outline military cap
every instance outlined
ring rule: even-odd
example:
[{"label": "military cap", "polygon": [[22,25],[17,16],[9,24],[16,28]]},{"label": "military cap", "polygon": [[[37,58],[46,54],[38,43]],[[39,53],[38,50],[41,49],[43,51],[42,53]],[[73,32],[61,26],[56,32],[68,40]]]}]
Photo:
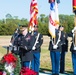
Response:
[{"label": "military cap", "polygon": [[34,25],[34,28],[38,28],[38,25]]},{"label": "military cap", "polygon": [[28,29],[28,26],[24,25],[20,25],[20,32],[24,31],[27,27]]},{"label": "military cap", "polygon": [[60,24],[59,29],[62,27],[65,27],[61,25]]}]

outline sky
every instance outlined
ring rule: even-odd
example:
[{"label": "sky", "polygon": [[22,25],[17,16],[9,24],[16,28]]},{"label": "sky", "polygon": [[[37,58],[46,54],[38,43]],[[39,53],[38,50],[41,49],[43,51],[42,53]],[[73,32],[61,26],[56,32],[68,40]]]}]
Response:
[{"label": "sky", "polygon": [[[31,0],[0,0],[0,19],[4,19],[7,17],[5,17],[7,13],[8,15],[8,13],[12,15],[12,17],[17,16],[18,16],[19,19],[25,18],[29,20],[30,18],[30,4]],[[71,15],[74,14],[72,8],[72,0],[61,0],[59,4],[58,3],[58,8],[59,14]],[[40,14],[45,14],[46,16],[49,15],[50,11],[50,3],[49,5],[48,0],[37,0],[38,4],[38,9],[39,11],[38,16],[39,18]]]}]

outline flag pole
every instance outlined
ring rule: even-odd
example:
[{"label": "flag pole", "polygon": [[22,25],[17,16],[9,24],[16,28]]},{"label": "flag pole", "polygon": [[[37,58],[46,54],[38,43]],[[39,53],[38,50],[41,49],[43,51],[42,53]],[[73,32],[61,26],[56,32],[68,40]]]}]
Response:
[{"label": "flag pole", "polygon": [[[76,28],[76,0],[74,0],[72,1],[73,7],[73,11],[75,15],[74,18],[74,25]],[[76,29],[74,33],[75,37],[75,47],[76,45]]]},{"label": "flag pole", "polygon": [[76,27],[76,0],[72,0],[73,10],[74,15],[75,13],[74,21]]},{"label": "flag pole", "polygon": [[76,27],[76,12],[75,14],[74,21]]},{"label": "flag pole", "polygon": [[[74,31],[75,39],[75,48],[76,46],[76,30]],[[76,28],[76,12],[75,14],[74,20],[75,26]]]}]

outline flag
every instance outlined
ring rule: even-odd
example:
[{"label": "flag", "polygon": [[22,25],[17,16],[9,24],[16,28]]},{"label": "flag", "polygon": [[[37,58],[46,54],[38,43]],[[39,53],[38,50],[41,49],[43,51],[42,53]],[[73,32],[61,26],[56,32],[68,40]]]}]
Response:
[{"label": "flag", "polygon": [[34,27],[34,25],[38,25],[38,16],[37,18],[38,14],[38,7],[37,0],[32,0],[30,6],[30,14],[31,18],[30,16],[29,28],[30,31],[33,31]]},{"label": "flag", "polygon": [[58,10],[58,6],[57,2],[53,0],[54,1],[50,3],[50,9],[49,22],[49,32],[54,39],[55,37],[55,29],[56,25],[59,25],[59,21]]},{"label": "flag", "polygon": [[76,0],[72,0],[73,10],[74,13],[76,13]]}]

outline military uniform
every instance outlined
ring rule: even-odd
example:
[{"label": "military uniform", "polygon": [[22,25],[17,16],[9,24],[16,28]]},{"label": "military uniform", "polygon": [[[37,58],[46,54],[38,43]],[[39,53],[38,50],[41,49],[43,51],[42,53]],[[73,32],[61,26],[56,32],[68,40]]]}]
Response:
[{"label": "military uniform", "polygon": [[[59,75],[59,66],[60,64],[59,63],[60,63],[60,54],[62,49],[61,49],[61,46],[63,44],[63,38],[62,37],[63,37],[62,32],[58,30],[56,30],[55,34],[56,33],[55,44],[54,44],[54,39],[52,39],[50,40],[49,49],[50,50],[50,58],[51,58],[51,63],[52,63],[52,75]],[[58,44],[56,45],[56,44]],[[58,41],[59,41],[59,42]],[[57,42],[58,42],[58,43]]]},{"label": "military uniform", "polygon": [[22,35],[23,34],[18,35],[18,36],[15,40],[14,45],[18,47],[19,47],[19,54],[22,64],[22,66],[29,67],[30,61],[34,60],[33,59],[32,46],[32,36],[28,33],[27,32],[26,36]]},{"label": "military uniform", "polygon": [[65,71],[65,55],[68,50],[68,45],[67,34],[66,33],[62,31],[63,35],[63,39],[64,43],[62,45],[62,49],[60,61],[60,73],[64,73]]},{"label": "military uniform", "polygon": [[15,38],[19,35],[19,31],[21,31],[17,28],[11,38],[10,45],[13,45]]},{"label": "military uniform", "polygon": [[[76,75],[76,46],[74,46],[75,44],[75,38],[74,37],[76,33],[74,35],[74,32],[72,32],[67,36],[72,37],[72,41],[70,49],[72,57],[72,62],[74,75]],[[76,30],[76,29],[75,28],[75,30]]]},{"label": "military uniform", "polygon": [[[34,58],[32,62],[32,68],[35,72],[39,73],[40,60],[40,58],[41,46],[43,42],[43,35],[39,33],[37,32],[39,31],[34,31],[33,36],[33,44],[32,42],[33,46],[33,49],[32,47],[33,51],[33,56]],[[38,37],[38,35],[39,35],[39,36]],[[35,47],[34,48],[34,46],[35,46]]]}]

